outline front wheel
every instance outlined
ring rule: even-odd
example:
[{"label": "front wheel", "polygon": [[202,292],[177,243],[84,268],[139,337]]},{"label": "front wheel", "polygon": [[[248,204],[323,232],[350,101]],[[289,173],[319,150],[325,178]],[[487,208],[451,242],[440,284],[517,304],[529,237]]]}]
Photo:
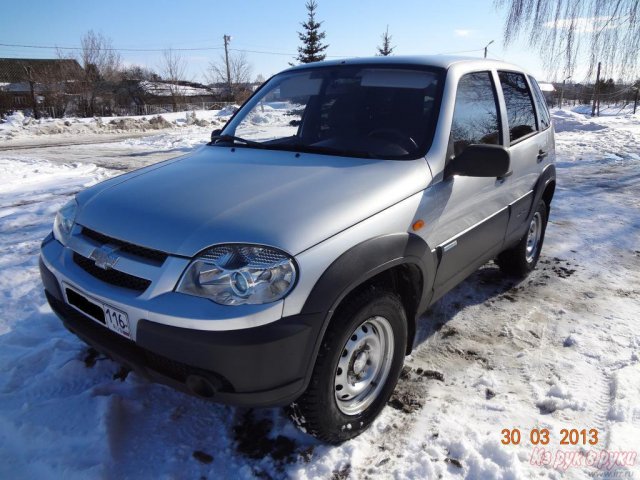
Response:
[{"label": "front wheel", "polygon": [[351,298],[337,311],[324,337],[308,389],[299,399],[290,406],[290,417],[304,431],[326,442],[339,443],[354,437],[366,430],[384,407],[395,387],[403,364],[407,338],[407,323],[404,309],[398,297],[394,294],[371,287]]},{"label": "front wheel", "polygon": [[538,261],[541,251],[547,224],[547,206],[541,199],[529,224],[527,232],[520,241],[520,242],[513,247],[503,252],[497,257],[496,262],[503,272],[518,277],[524,277],[530,273],[535,267]]}]

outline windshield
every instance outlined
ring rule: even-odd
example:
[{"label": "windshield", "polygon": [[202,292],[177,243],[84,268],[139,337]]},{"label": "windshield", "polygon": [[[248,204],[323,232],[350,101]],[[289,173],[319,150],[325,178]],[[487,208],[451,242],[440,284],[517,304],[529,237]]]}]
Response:
[{"label": "windshield", "polygon": [[229,142],[249,148],[266,148],[373,158],[416,158],[425,154],[430,144],[437,116],[442,70],[414,70],[405,68],[339,66],[316,68],[279,74],[271,79],[236,115],[225,128],[215,144],[228,145]]}]

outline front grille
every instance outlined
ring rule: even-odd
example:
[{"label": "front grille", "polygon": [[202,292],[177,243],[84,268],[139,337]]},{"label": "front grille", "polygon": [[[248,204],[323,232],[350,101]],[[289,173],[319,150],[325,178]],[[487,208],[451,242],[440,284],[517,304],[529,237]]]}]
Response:
[{"label": "front grille", "polygon": [[125,252],[136,256],[145,258],[161,264],[165,261],[168,256],[166,253],[126,242],[110,237],[85,227],[83,227],[81,234],[103,245],[108,244],[113,245],[118,247],[119,251]]},{"label": "front grille", "polygon": [[124,288],[141,292],[146,290],[151,283],[151,281],[116,270],[111,269],[105,270],[96,266],[93,261],[74,252],[73,259],[76,264],[86,272],[98,279],[107,283]]}]

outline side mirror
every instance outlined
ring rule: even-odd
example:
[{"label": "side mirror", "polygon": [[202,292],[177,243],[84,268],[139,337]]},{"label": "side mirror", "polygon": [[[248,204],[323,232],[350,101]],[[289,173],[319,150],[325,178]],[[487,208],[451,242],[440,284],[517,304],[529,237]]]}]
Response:
[{"label": "side mirror", "polygon": [[504,177],[510,175],[510,155],[507,149],[499,145],[479,144],[471,144],[465,148],[463,152],[453,158],[445,168],[445,177],[456,175],[476,177]]},{"label": "side mirror", "polygon": [[211,141],[213,144],[214,140],[214,136],[215,137],[221,134],[222,130],[223,129],[216,129],[212,131],[211,136]]}]

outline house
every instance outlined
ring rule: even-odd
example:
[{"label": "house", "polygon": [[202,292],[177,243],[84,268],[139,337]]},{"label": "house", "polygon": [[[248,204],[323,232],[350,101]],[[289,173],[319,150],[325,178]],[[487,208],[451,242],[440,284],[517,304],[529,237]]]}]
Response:
[{"label": "house", "polygon": [[118,85],[115,91],[117,107],[122,113],[126,111],[139,114],[146,114],[161,113],[178,109],[193,108],[203,108],[213,102],[219,101],[219,97],[215,91],[200,83],[184,81],[171,82],[167,81],[139,80],[122,80]]},{"label": "house", "polygon": [[[262,84],[262,82],[244,82],[235,84],[231,87],[232,93],[234,97],[239,97],[243,100],[256,91]],[[225,82],[221,82],[217,83],[209,84],[209,88],[221,97],[225,98],[229,96],[229,85]]]},{"label": "house", "polygon": [[27,109],[38,110],[56,108],[64,108],[73,96],[69,94],[69,85],[81,79],[84,71],[75,59],[36,59],[0,58],[0,110]]}]

